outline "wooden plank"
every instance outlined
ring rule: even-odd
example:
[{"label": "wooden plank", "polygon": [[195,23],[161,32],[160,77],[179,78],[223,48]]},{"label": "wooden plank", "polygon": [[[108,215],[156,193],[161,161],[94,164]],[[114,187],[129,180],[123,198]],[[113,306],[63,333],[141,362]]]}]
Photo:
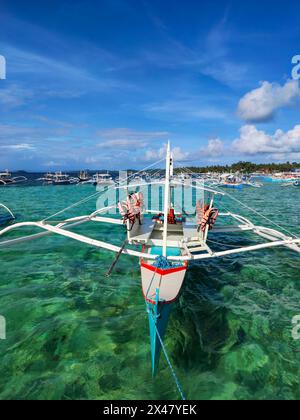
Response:
[{"label": "wooden plank", "polygon": [[133,237],[130,238],[130,242],[148,243],[146,242],[148,242],[150,238],[156,222],[151,219],[146,219],[146,217],[143,221],[143,224],[139,226],[137,230],[137,234]]},{"label": "wooden plank", "polygon": [[195,252],[207,251],[206,248],[201,245],[202,246],[197,247],[189,248],[190,253],[193,254]]}]

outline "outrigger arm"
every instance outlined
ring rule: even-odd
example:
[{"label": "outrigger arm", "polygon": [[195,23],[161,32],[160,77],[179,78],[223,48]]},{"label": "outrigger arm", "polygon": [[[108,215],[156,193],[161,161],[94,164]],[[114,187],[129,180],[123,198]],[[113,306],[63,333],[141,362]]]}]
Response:
[{"label": "outrigger arm", "polygon": [[[114,252],[129,255],[139,258],[145,258],[150,260],[154,260],[159,256],[126,248],[122,250],[122,247],[105,242],[90,238],[86,236],[72,232],[67,229],[73,227],[89,222],[108,223],[118,225],[123,225],[122,221],[117,219],[105,217],[98,217],[99,214],[107,212],[108,208],[104,208],[95,212],[88,216],[84,216],[68,219],[54,226],[48,223],[42,222],[21,222],[7,227],[0,231],[0,236],[23,227],[35,227],[44,230],[45,232],[34,234],[27,236],[4,241],[0,241],[0,248],[9,246],[37,239],[45,235],[52,233],[72,239],[98,248],[102,248]],[[206,249],[206,252],[199,254],[191,254],[184,256],[168,256],[169,261],[195,261],[216,258],[271,248],[280,247],[286,247],[300,254],[300,238],[292,238],[274,229],[254,225],[247,219],[242,216],[231,213],[221,213],[219,217],[230,217],[239,222],[239,225],[214,227],[214,234],[223,233],[246,232],[251,232],[262,238],[270,240],[269,242],[245,247],[237,248],[216,252]],[[188,241],[193,239],[189,237],[185,243],[188,246]]]}]

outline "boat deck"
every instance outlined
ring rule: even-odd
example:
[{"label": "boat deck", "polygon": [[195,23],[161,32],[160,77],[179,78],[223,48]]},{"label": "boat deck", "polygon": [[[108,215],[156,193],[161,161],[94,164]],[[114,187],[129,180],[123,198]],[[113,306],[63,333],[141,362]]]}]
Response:
[{"label": "boat deck", "polygon": [[149,218],[144,218],[143,223],[136,228],[133,236],[130,237],[130,242],[135,243],[146,244],[148,242],[155,227],[156,222]]}]

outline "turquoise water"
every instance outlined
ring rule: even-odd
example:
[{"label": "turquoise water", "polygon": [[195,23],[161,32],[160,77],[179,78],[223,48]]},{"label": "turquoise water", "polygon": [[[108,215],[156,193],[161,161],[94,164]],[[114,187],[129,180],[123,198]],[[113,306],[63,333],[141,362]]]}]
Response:
[{"label": "turquoise water", "polygon": [[[111,278],[104,276],[112,260],[112,254],[63,238],[50,235],[35,241],[0,250],[0,313],[7,319],[7,340],[0,342],[0,399],[177,399],[178,395],[165,360],[161,360],[159,375],[153,381],[151,373],[147,317],[141,291],[138,261],[134,258],[122,256]],[[182,293],[171,317],[165,344],[188,399],[300,399],[300,341],[294,341],[291,336],[291,319],[300,313],[300,256],[286,249],[275,249],[192,264],[189,269]],[[70,187],[28,187],[0,189],[0,201],[12,208],[20,220],[39,220],[92,193],[94,188],[88,186]],[[247,189],[230,193],[287,228],[300,235],[299,217],[300,211],[300,189],[269,184],[262,189]],[[92,225],[75,228],[76,232],[107,240],[113,236],[115,243],[121,243],[125,233],[118,227]],[[253,243],[250,236],[236,234],[226,238],[230,245],[245,245]],[[66,216],[86,214],[96,209],[93,201],[78,209],[70,211]],[[223,198],[221,206],[249,216],[251,212],[238,209],[235,203]],[[222,244],[225,238],[213,236],[213,240]],[[225,249],[221,244],[214,244],[214,249]],[[21,233],[30,233],[26,227]],[[261,219],[260,224],[268,225]]]}]

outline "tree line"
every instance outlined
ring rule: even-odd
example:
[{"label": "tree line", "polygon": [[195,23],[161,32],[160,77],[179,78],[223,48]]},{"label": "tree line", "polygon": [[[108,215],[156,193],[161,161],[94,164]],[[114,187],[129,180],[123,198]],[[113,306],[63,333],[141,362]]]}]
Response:
[{"label": "tree line", "polygon": [[[232,173],[239,172],[245,173],[262,172],[268,174],[276,172],[289,172],[297,170],[300,170],[300,163],[295,162],[291,163],[290,162],[282,163],[257,164],[250,162],[244,161],[240,161],[231,165],[215,165],[203,167],[198,167],[194,166],[184,168],[190,172],[199,173],[207,173],[212,172],[221,173],[234,172]],[[177,174],[178,173],[182,172],[182,169],[178,168],[175,170]]]}]

